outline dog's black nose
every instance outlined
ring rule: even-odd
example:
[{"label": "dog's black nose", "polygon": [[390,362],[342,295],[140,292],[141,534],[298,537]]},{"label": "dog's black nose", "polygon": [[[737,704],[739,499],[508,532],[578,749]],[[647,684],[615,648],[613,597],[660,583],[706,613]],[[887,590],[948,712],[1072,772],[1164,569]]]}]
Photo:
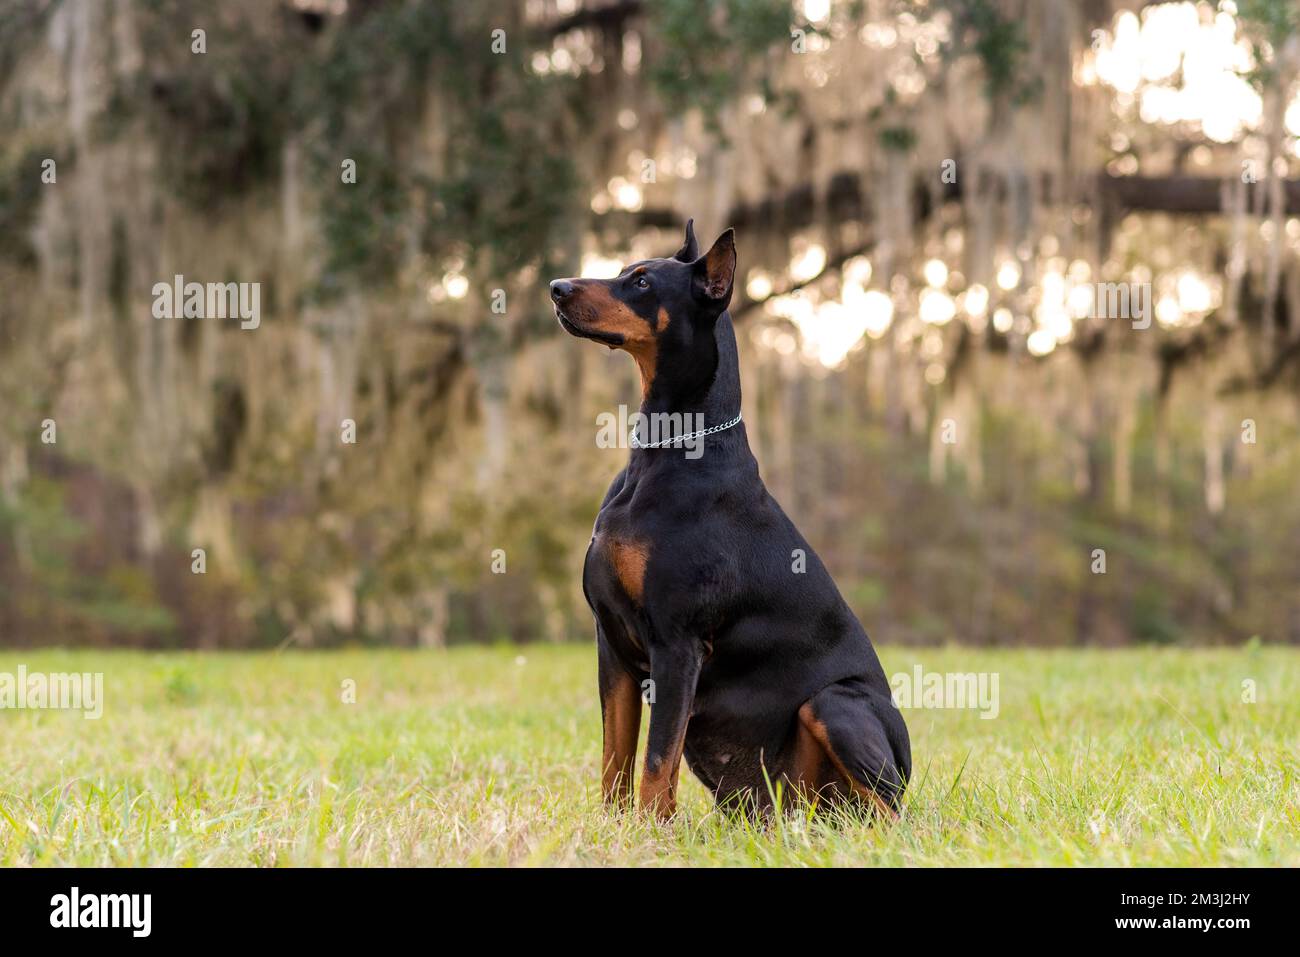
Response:
[{"label": "dog's black nose", "polygon": [[549,286],[551,298],[554,302],[559,303],[573,294],[575,288],[572,282],[563,279],[552,281]]}]

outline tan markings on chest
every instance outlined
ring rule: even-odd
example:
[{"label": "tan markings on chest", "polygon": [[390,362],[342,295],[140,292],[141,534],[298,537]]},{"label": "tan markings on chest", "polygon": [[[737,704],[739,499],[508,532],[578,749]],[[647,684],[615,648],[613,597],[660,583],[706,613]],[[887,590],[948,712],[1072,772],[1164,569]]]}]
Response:
[{"label": "tan markings on chest", "polygon": [[648,548],[645,544],[626,540],[611,540],[607,547],[607,555],[627,595],[637,603],[641,602],[644,590],[644,580],[648,556]]}]

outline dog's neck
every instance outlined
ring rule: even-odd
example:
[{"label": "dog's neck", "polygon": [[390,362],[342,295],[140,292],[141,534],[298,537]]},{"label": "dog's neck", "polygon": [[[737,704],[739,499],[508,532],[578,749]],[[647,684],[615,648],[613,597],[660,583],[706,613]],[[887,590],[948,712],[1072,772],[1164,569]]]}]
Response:
[{"label": "dog's neck", "polygon": [[716,353],[716,364],[711,374],[704,375],[695,383],[687,385],[676,385],[664,377],[651,384],[640,407],[642,415],[679,413],[703,415],[705,426],[713,426],[732,419],[741,409],[741,388],[737,344],[730,314],[724,311],[715,323],[714,334]]},{"label": "dog's neck", "polygon": [[[731,317],[724,311],[714,326],[716,361],[711,371],[699,377],[693,385],[669,388],[670,383],[662,380],[648,391],[639,410],[644,417],[673,415],[680,426],[671,432],[684,434],[702,429],[710,429],[734,422],[741,410],[741,388],[737,342]],[[726,458],[732,459],[739,453],[742,459],[752,461],[743,421],[697,440],[707,449],[726,450]],[[634,464],[640,457],[648,457],[647,462],[664,463],[696,460],[699,456],[683,457],[683,444],[665,448],[632,449],[631,460]]]}]

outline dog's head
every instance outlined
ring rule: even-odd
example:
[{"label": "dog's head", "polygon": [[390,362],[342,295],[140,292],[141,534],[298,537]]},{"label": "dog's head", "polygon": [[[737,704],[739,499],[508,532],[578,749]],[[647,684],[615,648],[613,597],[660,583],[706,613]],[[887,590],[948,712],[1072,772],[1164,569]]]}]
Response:
[{"label": "dog's head", "polygon": [[684,245],[670,258],[646,260],[630,264],[614,279],[557,279],[549,284],[558,322],[568,333],[629,352],[641,368],[644,391],[648,394],[656,384],[689,388],[701,375],[712,375],[717,358],[713,327],[731,299],[737,262],[733,229],[726,230],[703,256],[699,254],[692,221],[687,222]]}]

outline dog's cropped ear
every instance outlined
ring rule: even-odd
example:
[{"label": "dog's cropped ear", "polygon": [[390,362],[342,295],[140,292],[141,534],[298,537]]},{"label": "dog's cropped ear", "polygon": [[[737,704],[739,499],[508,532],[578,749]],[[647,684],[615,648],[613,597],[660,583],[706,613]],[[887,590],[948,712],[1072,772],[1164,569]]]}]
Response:
[{"label": "dog's cropped ear", "polygon": [[680,262],[691,263],[698,257],[698,246],[693,227],[693,219],[688,219],[685,230],[685,240],[683,245],[675,254],[673,258]]},{"label": "dog's cropped ear", "polygon": [[703,297],[719,308],[726,308],[732,294],[737,260],[734,229],[728,228],[716,241],[707,253],[694,262],[696,288]]}]

